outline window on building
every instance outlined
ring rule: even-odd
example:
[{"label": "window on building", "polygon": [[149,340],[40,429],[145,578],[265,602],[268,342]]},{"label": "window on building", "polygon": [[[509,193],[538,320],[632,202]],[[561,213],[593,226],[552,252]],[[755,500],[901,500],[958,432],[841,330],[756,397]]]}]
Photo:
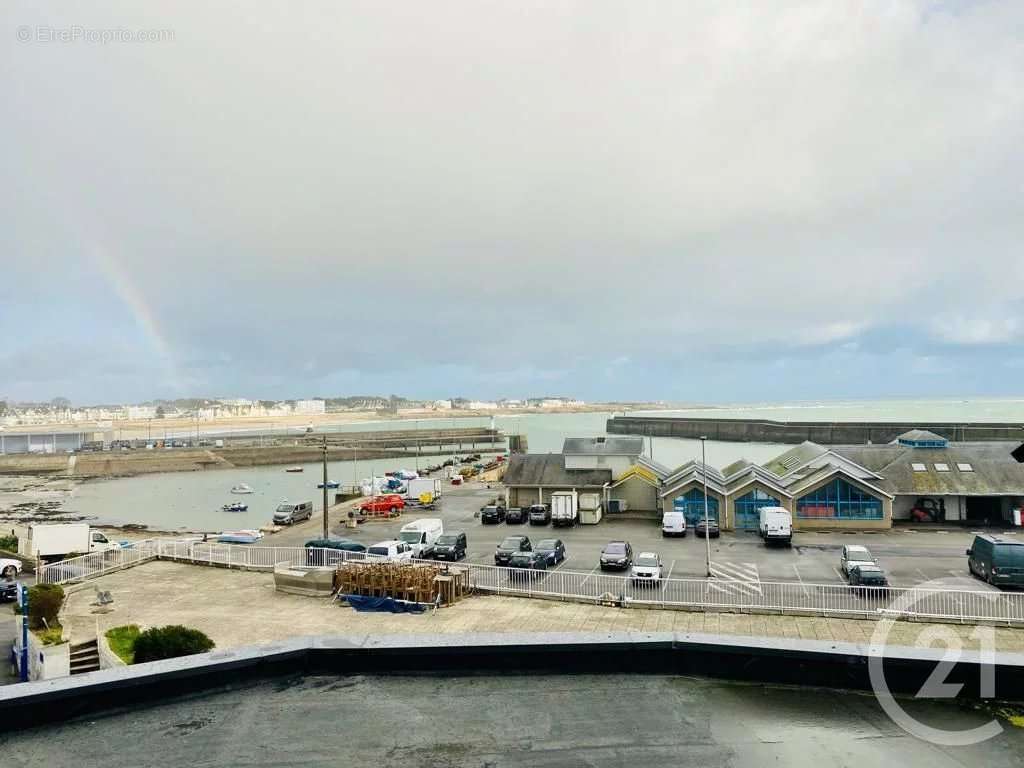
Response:
[{"label": "window on building", "polygon": [[911,464],[913,472],[923,472],[927,471],[927,466],[923,463],[915,463],[917,462]]},{"label": "window on building", "polygon": [[735,527],[741,530],[757,530],[759,523],[759,510],[763,507],[769,507],[780,506],[780,500],[759,489],[756,489],[736,499],[734,503]]},{"label": "window on building", "polygon": [[934,466],[936,471],[941,472],[946,472],[950,471],[949,465],[946,463],[935,463]]},{"label": "window on building", "polygon": [[965,472],[974,472],[972,464],[968,463],[959,463],[958,461],[957,466],[958,470]]},{"label": "window on building", "polygon": [[881,500],[841,479],[837,479],[800,498],[797,502],[797,517],[817,519],[883,519],[883,505]]},{"label": "window on building", "polygon": [[[704,519],[705,513],[703,487],[690,489],[686,494],[676,497],[673,501],[673,510],[683,513],[688,525],[692,526]],[[718,499],[709,491],[707,499],[707,511],[709,519],[718,521]]]}]

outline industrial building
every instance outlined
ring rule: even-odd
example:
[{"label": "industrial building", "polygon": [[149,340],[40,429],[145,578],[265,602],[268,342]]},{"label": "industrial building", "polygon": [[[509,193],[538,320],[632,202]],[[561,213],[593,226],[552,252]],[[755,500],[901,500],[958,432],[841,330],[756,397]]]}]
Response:
[{"label": "industrial building", "polygon": [[781,506],[791,511],[796,529],[886,529],[896,520],[1000,527],[1019,524],[1019,510],[1024,503],[1024,449],[1007,442],[951,442],[936,433],[917,429],[905,432],[890,443],[877,445],[823,446],[807,441],[760,465],[742,459],[720,470],[693,460],[671,470],[643,456],[643,438],[567,438],[561,454],[513,454],[504,479],[510,505],[521,506],[548,501],[553,491],[600,492],[607,508],[656,515],[666,511],[681,510],[692,525],[705,515],[705,487],[708,512],[725,529],[756,530],[760,507]]}]

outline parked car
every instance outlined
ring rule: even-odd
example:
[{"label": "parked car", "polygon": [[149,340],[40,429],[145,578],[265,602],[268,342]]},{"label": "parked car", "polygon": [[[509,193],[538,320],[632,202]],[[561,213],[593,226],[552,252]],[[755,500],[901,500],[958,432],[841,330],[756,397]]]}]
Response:
[{"label": "parked car", "polygon": [[273,517],[273,521],[275,525],[290,525],[302,520],[307,520],[311,518],[313,511],[313,505],[311,501],[305,501],[297,503],[283,502],[276,508]]},{"label": "parked car", "polygon": [[877,588],[888,587],[888,581],[882,568],[875,564],[865,563],[851,564],[847,575],[848,583],[863,595],[874,595],[883,596],[887,594],[887,590],[867,588]]},{"label": "parked car", "polygon": [[450,532],[441,535],[436,541],[427,556],[436,560],[456,561],[465,557],[467,549],[467,538],[465,532]]},{"label": "parked car", "polygon": [[350,539],[342,538],[329,538],[327,539],[313,539],[305,543],[306,553],[306,565],[311,566],[334,566],[346,559],[345,552],[362,553],[367,549],[364,544]]},{"label": "parked car", "polygon": [[494,560],[495,565],[501,566],[508,565],[512,555],[518,552],[527,552],[532,551],[531,542],[527,536],[508,536],[499,544],[495,551]]},{"label": "parked car", "polygon": [[544,555],[547,561],[548,565],[553,566],[565,560],[566,554],[565,546],[561,539],[553,538],[555,539],[544,539],[539,541],[534,550]]},{"label": "parked car", "polygon": [[405,505],[404,499],[398,494],[386,494],[366,500],[358,507],[363,514],[371,512],[389,512],[391,516],[396,516],[404,509]]},{"label": "parked car", "polygon": [[23,565],[21,561],[13,558],[0,558],[0,576],[6,579],[14,579],[22,571]]},{"label": "parked car", "polygon": [[850,568],[859,565],[877,565],[876,561],[867,548],[861,545],[843,545],[840,560],[840,569],[843,575],[848,577]]},{"label": "parked car", "polygon": [[548,564],[547,558],[541,552],[531,551],[524,551],[512,554],[508,563],[509,567],[515,569],[509,573],[509,578],[513,580],[525,578],[534,578],[542,571],[546,571]]},{"label": "parked car", "polygon": [[634,586],[655,586],[659,584],[662,578],[663,572],[662,560],[658,554],[653,552],[641,552],[633,562],[630,575]]},{"label": "parked car", "polygon": [[19,584],[17,581],[0,580],[0,603],[13,602],[17,600],[17,596]]},{"label": "parked car", "polygon": [[481,509],[481,523],[486,524],[494,524],[504,522],[506,518],[506,508],[502,506],[492,505],[487,505]]},{"label": "parked car", "polygon": [[668,512],[663,514],[662,523],[662,537],[674,536],[685,537],[687,534],[687,526],[685,516],[682,512]]},{"label": "parked car", "polygon": [[701,518],[694,527],[694,532],[697,537],[704,538],[717,538],[721,535],[718,521],[713,519],[706,521]]},{"label": "parked car", "polygon": [[599,562],[599,566],[602,571],[609,570],[626,570],[632,565],[633,555],[631,545],[625,541],[612,541],[605,545],[600,554]]},{"label": "parked car", "polygon": [[546,504],[535,504],[529,507],[529,521],[531,525],[548,525],[551,521],[551,510]]},{"label": "parked car", "polygon": [[968,567],[971,574],[994,585],[1024,585],[1024,542],[1011,541],[998,536],[988,535],[977,535],[974,540],[970,549],[966,550],[968,558]]},{"label": "parked car", "polygon": [[528,510],[520,507],[509,507],[507,511],[505,520],[506,524],[522,524],[527,522],[529,517]]},{"label": "parked car", "polygon": [[386,558],[393,561],[411,561],[413,557],[412,547],[408,543],[398,540],[389,540],[380,542],[371,546],[367,550],[367,554]]}]

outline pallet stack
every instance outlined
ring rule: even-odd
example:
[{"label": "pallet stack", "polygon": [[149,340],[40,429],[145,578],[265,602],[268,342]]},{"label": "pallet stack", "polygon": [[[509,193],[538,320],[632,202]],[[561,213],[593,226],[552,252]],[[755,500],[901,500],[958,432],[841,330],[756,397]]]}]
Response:
[{"label": "pallet stack", "polygon": [[338,565],[334,578],[334,588],[336,592],[374,597],[385,597],[422,603],[452,604],[469,594],[468,570],[455,567],[424,564],[349,561]]}]

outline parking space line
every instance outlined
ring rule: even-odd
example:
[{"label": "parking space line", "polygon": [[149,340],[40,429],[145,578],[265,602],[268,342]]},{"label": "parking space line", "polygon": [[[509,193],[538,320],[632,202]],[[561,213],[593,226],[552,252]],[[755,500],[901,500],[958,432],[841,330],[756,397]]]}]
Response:
[{"label": "parking space line", "polygon": [[801,576],[798,569],[797,564],[793,563],[792,566],[795,573],[800,584],[802,590],[805,595],[809,595],[809,592],[804,584]]},{"label": "parking space line", "polygon": [[847,580],[837,566],[833,566],[833,570],[836,574],[840,581],[846,582]]},{"label": "parking space line", "polygon": [[595,566],[584,579],[581,583],[581,586],[587,582],[591,576],[593,576],[597,571],[599,567],[600,566]]}]

